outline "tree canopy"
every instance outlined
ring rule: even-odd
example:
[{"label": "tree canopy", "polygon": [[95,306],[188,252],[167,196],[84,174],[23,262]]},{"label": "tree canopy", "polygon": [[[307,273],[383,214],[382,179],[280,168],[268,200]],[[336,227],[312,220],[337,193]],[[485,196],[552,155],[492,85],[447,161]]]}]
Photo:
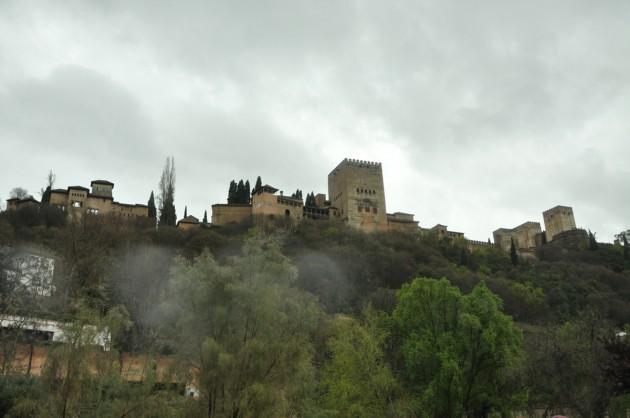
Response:
[{"label": "tree canopy", "polygon": [[501,301],[481,282],[468,295],[464,295],[445,279],[437,280],[418,278],[408,284],[403,285],[398,295],[399,302],[394,311],[392,317],[401,339],[401,349],[405,367],[405,377],[417,395],[415,399],[417,413],[426,418],[456,418],[465,414],[469,416],[484,416],[490,412],[502,412],[513,409],[513,403],[521,397],[519,391],[509,387],[507,371],[518,363],[521,356],[520,345],[521,337],[510,318],[501,312]]}]

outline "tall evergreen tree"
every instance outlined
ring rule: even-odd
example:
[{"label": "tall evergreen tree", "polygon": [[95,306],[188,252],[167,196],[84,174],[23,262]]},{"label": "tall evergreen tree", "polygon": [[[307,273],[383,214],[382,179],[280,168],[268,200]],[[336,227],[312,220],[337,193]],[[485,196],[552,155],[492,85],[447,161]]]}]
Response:
[{"label": "tall evergreen tree", "polygon": [[245,192],[246,194],[245,185],[242,179],[238,182],[237,189],[237,194],[236,192],[237,198],[236,203],[243,204],[246,199]]},{"label": "tall evergreen tree", "polygon": [[519,261],[518,256],[513,238],[511,240],[510,255],[511,261],[514,266],[518,265]]},{"label": "tall evergreen tree", "polygon": [[203,220],[203,224],[207,224],[208,223],[207,214],[207,210],[205,210],[204,213]]},{"label": "tall evergreen tree", "polygon": [[623,253],[624,255],[624,259],[628,260],[630,256],[629,255],[629,251],[627,238],[625,234],[625,233],[622,235],[622,239],[624,247]]},{"label": "tall evergreen tree", "polygon": [[260,176],[258,176],[255,184],[254,191],[256,191],[262,187],[262,181]]},{"label": "tall evergreen tree", "polygon": [[167,157],[160,181],[159,186],[160,193],[158,197],[160,214],[159,223],[162,226],[175,226],[177,219],[176,210],[174,205],[175,185],[176,176],[175,172],[174,157]]},{"label": "tall evergreen tree", "polygon": [[147,204],[148,206],[148,216],[151,218],[156,218],[157,214],[157,210],[155,204],[154,193],[152,190]]},{"label": "tall evergreen tree", "polygon": [[303,195],[301,190],[300,189],[296,189],[296,192],[292,194],[292,198],[301,199],[303,198]]},{"label": "tall evergreen tree", "polygon": [[250,203],[251,189],[250,183],[248,179],[245,183],[244,202],[242,203],[248,204]]},{"label": "tall evergreen tree", "polygon": [[308,193],[305,201],[305,206],[316,206],[314,192]]},{"label": "tall evergreen tree", "polygon": [[185,206],[185,209],[183,217],[184,216],[185,219],[188,215],[187,214],[187,206]]},{"label": "tall evergreen tree", "polygon": [[232,180],[229,185],[228,198],[227,200],[229,205],[230,204],[236,203],[237,198],[236,193],[237,195],[237,186],[236,182]]},{"label": "tall evergreen tree", "polygon": [[460,254],[459,265],[462,266],[467,266],[469,258],[468,257],[468,251],[466,248],[462,247]]}]

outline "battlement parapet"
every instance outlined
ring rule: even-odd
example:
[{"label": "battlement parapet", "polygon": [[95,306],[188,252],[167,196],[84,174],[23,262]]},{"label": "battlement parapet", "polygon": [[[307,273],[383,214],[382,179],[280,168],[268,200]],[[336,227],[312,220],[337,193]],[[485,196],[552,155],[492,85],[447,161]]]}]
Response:
[{"label": "battlement parapet", "polygon": [[382,170],[382,163],[378,162],[369,161],[349,158],[344,158],[331,172],[330,174],[336,174],[340,170],[345,167],[353,166],[352,167],[364,168]]},{"label": "battlement parapet", "polygon": [[484,246],[491,247],[498,246],[495,244],[490,242],[466,239],[467,240],[465,240],[468,245],[475,246]]},{"label": "battlement parapet", "polygon": [[380,167],[382,163],[378,162],[375,162],[363,160],[345,158],[342,162],[342,164],[345,163],[349,165],[361,166],[374,167]]}]

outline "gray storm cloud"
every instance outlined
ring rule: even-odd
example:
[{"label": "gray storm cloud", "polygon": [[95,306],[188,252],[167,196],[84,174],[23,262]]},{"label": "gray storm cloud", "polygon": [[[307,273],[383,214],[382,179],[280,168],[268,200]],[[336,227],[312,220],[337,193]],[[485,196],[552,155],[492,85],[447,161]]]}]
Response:
[{"label": "gray storm cloud", "polygon": [[12,1],[0,3],[0,139],[7,150],[0,155],[0,188],[6,196],[15,185],[38,191],[49,168],[56,170],[61,187],[102,177],[115,180],[118,199],[144,202],[157,183],[164,157],[174,154],[178,171],[176,206],[200,217],[212,203],[224,201],[230,179],[263,177],[264,181],[284,190],[326,191],[326,175],[344,156],[384,162],[388,210],[414,212],[423,227],[441,222],[474,238],[486,240],[497,227],[512,227],[526,220],[542,221],[540,212],[558,203],[574,206],[578,225],[595,230],[603,241],[630,225],[628,182],[630,79],[630,3],[622,1],[457,2],[436,0],[388,2],[277,1],[267,2],[68,2],[63,5]]}]

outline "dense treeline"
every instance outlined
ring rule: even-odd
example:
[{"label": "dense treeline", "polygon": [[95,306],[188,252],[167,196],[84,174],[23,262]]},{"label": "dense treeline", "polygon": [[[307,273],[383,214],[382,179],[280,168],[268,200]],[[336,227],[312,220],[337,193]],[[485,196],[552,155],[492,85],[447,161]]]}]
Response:
[{"label": "dense treeline", "polygon": [[[2,312],[67,320],[74,343],[56,345],[45,376],[35,379],[14,376],[3,366],[0,384],[0,413],[20,416],[52,416],[325,417],[467,417],[508,416],[516,411],[570,409],[581,417],[598,417],[625,408],[627,384],[618,359],[630,352],[628,343],[613,336],[630,322],[630,264],[622,248],[600,244],[592,250],[568,251],[550,247],[541,252],[539,262],[512,262],[510,255],[492,247],[469,252],[463,241],[400,233],[365,234],[334,222],[319,221],[262,231],[237,228],[182,230],[89,215],[78,222],[66,223],[64,217],[6,213],[0,214],[0,246],[23,247],[54,254],[56,261],[54,296],[40,299],[19,291],[5,274],[2,278]],[[92,358],[84,344],[83,323],[112,330],[112,358],[122,351],[174,358],[172,382],[196,382],[200,398],[191,400],[149,375],[142,384],[125,384],[110,360],[88,373]],[[1,349],[5,360],[17,339],[3,333]]]}]

